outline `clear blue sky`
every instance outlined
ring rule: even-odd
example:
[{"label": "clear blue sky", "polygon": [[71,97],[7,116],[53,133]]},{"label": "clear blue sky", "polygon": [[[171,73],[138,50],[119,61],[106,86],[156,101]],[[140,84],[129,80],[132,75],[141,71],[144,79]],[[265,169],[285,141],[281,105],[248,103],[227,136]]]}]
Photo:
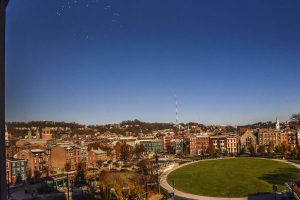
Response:
[{"label": "clear blue sky", "polygon": [[277,115],[281,121],[289,119],[290,114],[300,112],[300,0],[268,0],[226,0],[128,0],[15,0],[11,0],[7,12],[6,81],[6,121],[52,120],[96,124],[112,123],[135,118],[146,121],[175,122],[175,94],[178,98],[180,122],[194,121],[207,124],[245,124],[260,121],[275,120]]}]

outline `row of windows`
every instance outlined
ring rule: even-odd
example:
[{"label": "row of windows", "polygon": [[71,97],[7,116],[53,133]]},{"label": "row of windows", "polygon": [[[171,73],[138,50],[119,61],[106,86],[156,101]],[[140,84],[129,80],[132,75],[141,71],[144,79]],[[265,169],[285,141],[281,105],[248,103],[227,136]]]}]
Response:
[{"label": "row of windows", "polygon": [[12,162],[12,165],[13,167],[18,166],[24,166],[25,164],[25,162]]},{"label": "row of windows", "polygon": [[236,145],[234,144],[228,144],[227,147],[236,147]]},{"label": "row of windows", "polygon": [[227,141],[232,143],[236,143],[236,139],[228,139]]},{"label": "row of windows", "polygon": [[19,173],[19,172],[24,173],[25,169],[24,167],[19,168],[21,169],[17,169],[13,168],[12,171],[12,173],[13,175]]},{"label": "row of windows", "polygon": [[[224,140],[222,140],[221,139],[220,144],[224,144]],[[214,139],[213,144],[217,144],[217,141],[215,140]]]}]

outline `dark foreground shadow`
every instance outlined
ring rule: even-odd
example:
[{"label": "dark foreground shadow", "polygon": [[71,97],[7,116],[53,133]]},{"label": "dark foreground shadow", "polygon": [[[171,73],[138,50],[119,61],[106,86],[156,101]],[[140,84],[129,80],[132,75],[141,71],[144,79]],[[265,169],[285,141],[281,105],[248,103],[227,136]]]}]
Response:
[{"label": "dark foreground shadow", "polygon": [[263,180],[273,185],[282,185],[287,182],[292,182],[298,180],[300,176],[300,171],[299,169],[291,168],[280,168],[278,169],[272,173],[265,174],[261,177],[259,177],[259,179]]}]

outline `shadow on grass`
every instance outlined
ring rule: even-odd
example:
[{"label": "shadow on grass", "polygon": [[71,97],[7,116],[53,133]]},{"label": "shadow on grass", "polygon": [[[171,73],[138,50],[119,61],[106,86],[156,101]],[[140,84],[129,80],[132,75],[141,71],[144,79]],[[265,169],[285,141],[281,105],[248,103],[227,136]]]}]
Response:
[{"label": "shadow on grass", "polygon": [[248,200],[274,200],[275,198],[275,193],[269,193],[265,192],[267,193],[263,193],[249,194],[248,196]]},{"label": "shadow on grass", "polygon": [[271,173],[265,174],[261,177],[258,177],[258,179],[263,180],[273,185],[284,185],[284,183],[299,180],[300,176],[300,171],[299,169],[291,168],[280,168]]}]

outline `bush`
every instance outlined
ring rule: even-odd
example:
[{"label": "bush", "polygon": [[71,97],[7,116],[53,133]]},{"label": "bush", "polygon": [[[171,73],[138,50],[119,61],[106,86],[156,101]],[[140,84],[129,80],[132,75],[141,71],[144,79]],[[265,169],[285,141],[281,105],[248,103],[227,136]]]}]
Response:
[{"label": "bush", "polygon": [[170,199],[171,196],[170,195],[168,191],[161,187],[160,190],[162,195],[163,193],[164,197],[163,196],[162,200],[166,200]]}]

